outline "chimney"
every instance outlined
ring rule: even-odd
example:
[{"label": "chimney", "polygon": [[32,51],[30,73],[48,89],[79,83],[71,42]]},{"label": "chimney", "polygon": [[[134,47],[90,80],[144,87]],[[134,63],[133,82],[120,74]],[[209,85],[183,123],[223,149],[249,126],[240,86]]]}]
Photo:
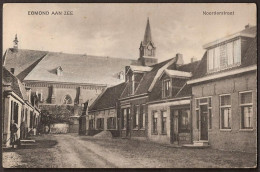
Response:
[{"label": "chimney", "polygon": [[191,63],[197,61],[197,58],[193,57],[191,59]]},{"label": "chimney", "polygon": [[10,68],[10,72],[14,75],[15,69],[16,68]]},{"label": "chimney", "polygon": [[183,55],[179,53],[176,54],[177,60],[176,64],[179,65],[183,65],[184,63],[183,59]]}]

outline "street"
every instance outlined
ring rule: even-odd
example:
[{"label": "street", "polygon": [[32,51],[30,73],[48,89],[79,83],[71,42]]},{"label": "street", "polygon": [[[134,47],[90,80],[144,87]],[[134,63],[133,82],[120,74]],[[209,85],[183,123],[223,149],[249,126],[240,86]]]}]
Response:
[{"label": "street", "polygon": [[106,139],[94,138],[90,136],[79,136],[76,134],[61,134],[59,135],[44,135],[33,137],[36,141],[37,145],[26,146],[13,150],[8,149],[3,151],[3,166],[7,168],[88,168],[197,168],[215,168],[219,167],[223,168],[238,167],[254,167],[256,163],[256,154],[239,152],[232,152],[216,150],[210,148],[200,149],[176,148],[146,141],[123,139],[119,138],[111,139]]}]

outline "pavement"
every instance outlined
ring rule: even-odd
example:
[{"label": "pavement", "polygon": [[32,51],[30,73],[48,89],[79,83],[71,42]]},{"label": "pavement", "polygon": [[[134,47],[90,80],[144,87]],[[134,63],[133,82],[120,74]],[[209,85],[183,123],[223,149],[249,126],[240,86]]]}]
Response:
[{"label": "pavement", "polygon": [[215,150],[210,148],[204,149],[196,149],[180,148],[165,146],[164,145],[142,140],[124,139],[117,138],[115,139],[110,139],[96,138],[89,136],[80,136],[76,134],[52,134],[48,135],[43,135],[34,137],[37,144],[33,146],[26,146],[15,149],[4,150],[3,155],[3,167],[8,168],[221,168],[256,167],[256,154],[241,152],[234,152]]}]

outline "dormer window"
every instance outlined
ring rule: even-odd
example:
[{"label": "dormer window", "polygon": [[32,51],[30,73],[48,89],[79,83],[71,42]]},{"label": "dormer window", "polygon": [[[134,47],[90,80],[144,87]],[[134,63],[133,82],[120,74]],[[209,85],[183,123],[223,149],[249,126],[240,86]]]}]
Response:
[{"label": "dormer window", "polygon": [[58,76],[62,76],[63,74],[63,70],[61,66],[59,66],[56,71],[56,72]]},{"label": "dormer window", "polygon": [[213,72],[226,69],[229,68],[240,65],[241,63],[241,38],[239,38],[230,42],[226,42],[218,45],[213,48],[208,49],[207,53],[208,61],[208,72]]},{"label": "dormer window", "polygon": [[171,80],[169,79],[165,80],[162,82],[162,98],[166,98],[171,96]]}]

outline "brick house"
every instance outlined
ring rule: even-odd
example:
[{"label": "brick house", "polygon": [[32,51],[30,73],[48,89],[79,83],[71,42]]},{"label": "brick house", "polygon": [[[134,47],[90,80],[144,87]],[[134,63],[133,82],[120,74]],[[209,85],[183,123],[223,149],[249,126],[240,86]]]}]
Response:
[{"label": "brick house", "polygon": [[257,56],[256,33],[256,27],[251,27],[247,25],[244,30],[229,36],[204,45],[206,52],[192,78],[188,83],[192,88],[192,135],[194,143],[208,144],[213,148],[228,150],[235,150],[251,152],[256,152],[257,142],[256,143],[257,129]]},{"label": "brick house", "polygon": [[20,81],[20,80],[4,67],[3,66],[2,91],[2,110],[3,118],[2,129],[3,133],[2,144],[7,147],[10,146],[10,137],[11,132],[10,128],[12,119],[18,126],[18,132],[17,130],[18,139],[25,139],[28,135],[28,133],[35,134],[37,131],[41,116],[40,115],[40,109],[36,106],[38,106],[38,101],[39,97],[37,97],[33,91],[32,93],[30,88],[26,88]]},{"label": "brick house", "polygon": [[119,136],[119,125],[118,127],[119,119],[119,106],[118,99],[122,93],[122,92],[126,85],[125,83],[121,83],[121,84],[111,87],[106,88],[106,89],[93,103],[89,108],[86,123],[86,127],[87,129],[86,134],[89,135],[93,135],[101,131],[109,131],[111,132],[113,136]]},{"label": "brick house", "polygon": [[185,83],[191,78],[194,71],[198,65],[199,61],[192,62],[187,64],[182,64],[182,56],[179,54],[177,54],[177,61],[164,70],[163,71],[155,83],[154,87],[151,91],[149,97],[149,102],[147,102],[148,108],[148,137],[150,140],[163,143],[179,145],[191,143],[191,134],[192,130],[191,121],[191,114],[190,110],[191,104],[191,87]]}]

